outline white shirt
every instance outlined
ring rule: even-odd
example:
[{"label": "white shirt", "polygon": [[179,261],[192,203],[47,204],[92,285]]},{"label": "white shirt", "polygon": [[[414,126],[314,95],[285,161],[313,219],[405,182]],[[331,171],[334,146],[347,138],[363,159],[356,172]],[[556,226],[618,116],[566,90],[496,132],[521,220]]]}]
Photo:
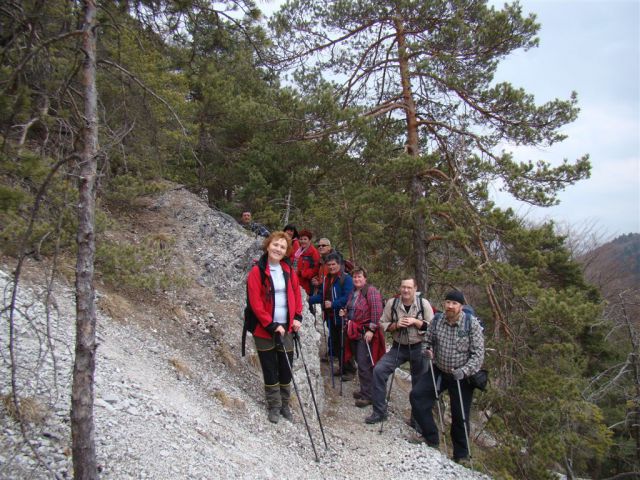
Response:
[{"label": "white shirt", "polygon": [[283,269],[279,263],[277,265],[269,264],[270,273],[274,288],[275,305],[274,310],[274,317],[273,319],[275,323],[283,324],[287,325],[287,310],[288,312],[286,286]]}]

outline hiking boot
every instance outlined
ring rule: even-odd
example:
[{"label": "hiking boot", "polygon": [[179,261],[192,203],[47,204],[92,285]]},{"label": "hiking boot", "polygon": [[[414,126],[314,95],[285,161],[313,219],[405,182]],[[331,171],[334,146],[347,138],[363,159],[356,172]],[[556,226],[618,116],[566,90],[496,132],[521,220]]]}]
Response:
[{"label": "hiking boot", "polygon": [[340,377],[345,381],[350,381],[354,379],[355,378],[355,374],[347,369],[342,370],[342,374],[341,376],[341,371],[339,367],[338,367],[333,370],[333,373],[334,377]]},{"label": "hiking boot", "polygon": [[344,368],[345,373],[350,373],[354,374],[357,373],[357,368],[352,359],[350,362],[345,363]]},{"label": "hiking boot", "polygon": [[268,420],[272,423],[276,424],[279,422],[280,414],[280,410],[277,408],[269,408],[268,413]]},{"label": "hiking boot", "polygon": [[355,404],[356,407],[363,408],[372,405],[372,401],[370,399],[364,398],[361,397],[361,398],[356,399]]},{"label": "hiking boot", "polygon": [[280,410],[280,415],[287,420],[291,422],[293,422],[293,416],[290,408],[289,405],[285,405],[287,406],[282,406]]},{"label": "hiking boot", "polygon": [[405,419],[405,424],[413,429],[419,434],[421,434],[421,429],[420,427],[413,417],[409,417],[408,419]]},{"label": "hiking boot", "polygon": [[370,424],[374,424],[379,423],[387,419],[388,418],[387,414],[381,414],[374,411],[371,415],[365,418],[365,423]]},{"label": "hiking boot", "polygon": [[426,441],[423,436],[417,433],[417,432],[413,432],[411,433],[405,437],[406,441],[412,444],[419,444],[426,443]]},{"label": "hiking boot", "polygon": [[344,382],[352,381],[355,377],[354,373],[346,372],[342,375],[341,380]]},{"label": "hiking boot", "polygon": [[363,398],[363,394],[359,391],[354,391],[352,395],[355,400]]},{"label": "hiking boot", "polygon": [[471,465],[469,457],[463,457],[459,458],[453,457],[453,461],[457,463],[462,466],[463,466],[467,468],[471,468]]},{"label": "hiking boot", "polygon": [[280,409],[282,405],[280,387],[277,385],[273,386],[265,386],[265,394],[268,412],[268,420],[272,423],[278,423],[280,415]]}]

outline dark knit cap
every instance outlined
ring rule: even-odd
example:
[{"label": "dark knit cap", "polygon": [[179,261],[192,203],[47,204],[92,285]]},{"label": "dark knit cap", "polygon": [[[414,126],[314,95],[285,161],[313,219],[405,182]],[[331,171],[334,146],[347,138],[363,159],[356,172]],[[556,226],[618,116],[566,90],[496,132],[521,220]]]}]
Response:
[{"label": "dark knit cap", "polygon": [[465,302],[465,301],[463,293],[457,290],[452,290],[446,294],[445,301],[448,300],[457,302],[464,306]]}]

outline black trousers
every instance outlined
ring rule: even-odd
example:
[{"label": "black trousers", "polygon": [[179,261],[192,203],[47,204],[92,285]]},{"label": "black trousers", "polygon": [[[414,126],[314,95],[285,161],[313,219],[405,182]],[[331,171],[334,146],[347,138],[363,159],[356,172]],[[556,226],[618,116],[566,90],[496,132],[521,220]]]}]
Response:
[{"label": "black trousers", "polygon": [[[427,443],[434,446],[439,444],[439,436],[437,424],[434,420],[432,410],[436,400],[436,389],[429,369],[418,380],[410,394],[410,401],[414,417],[420,428]],[[465,425],[462,414],[458,384],[452,375],[442,372],[432,363],[434,371],[438,393],[448,391],[451,408],[452,423],[450,432],[453,445],[453,459],[459,459],[466,458],[470,455],[465,435]],[[469,415],[474,390],[464,378],[459,382],[464,408],[464,417],[466,421],[467,432],[469,432]]]},{"label": "black trousers", "polygon": [[282,342],[286,348],[286,352],[282,345],[278,344],[272,339],[265,339],[254,337],[255,343],[263,374],[264,382],[265,386],[270,387],[279,385],[284,386],[289,385],[292,379],[292,375],[286,360],[285,354],[288,356],[290,364],[293,366],[293,343],[291,335],[287,333],[282,340]]},{"label": "black trousers", "polygon": [[340,319],[334,320],[330,314],[326,314],[326,324],[329,332],[327,340],[328,343],[327,348],[327,356],[330,358],[337,359],[342,367],[344,356],[344,345],[348,340],[345,329],[344,330]]}]

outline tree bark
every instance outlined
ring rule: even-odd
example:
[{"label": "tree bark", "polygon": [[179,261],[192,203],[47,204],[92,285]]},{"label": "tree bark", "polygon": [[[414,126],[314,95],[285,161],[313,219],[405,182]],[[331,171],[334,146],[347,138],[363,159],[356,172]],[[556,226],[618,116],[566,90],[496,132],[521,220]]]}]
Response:
[{"label": "tree bark", "polygon": [[94,279],[95,233],[95,189],[97,166],[98,138],[96,74],[96,49],[97,25],[96,20],[97,6],[95,0],[83,0],[83,25],[82,44],[85,57],[82,68],[82,78],[84,94],[84,123],[82,135],[82,149],[80,153],[78,224],[77,240],[78,248],[76,271],[76,335],[72,393],[71,416],[72,448],[75,479],[97,479],[97,469],[95,443],[95,433],[93,417],[95,357],[96,350],[95,335],[96,320]]},{"label": "tree bark", "polygon": [[[406,151],[408,155],[415,157],[420,156],[417,111],[410,81],[409,57],[406,48],[406,41],[403,21],[400,17],[394,20],[396,31],[396,37],[398,45],[399,68],[402,88],[402,92],[407,128],[407,138]],[[426,240],[427,234],[423,204],[426,193],[424,184],[417,173],[411,180],[411,202],[414,208],[413,237],[415,268],[415,278],[419,290],[426,292],[428,285],[428,270]]]}]

